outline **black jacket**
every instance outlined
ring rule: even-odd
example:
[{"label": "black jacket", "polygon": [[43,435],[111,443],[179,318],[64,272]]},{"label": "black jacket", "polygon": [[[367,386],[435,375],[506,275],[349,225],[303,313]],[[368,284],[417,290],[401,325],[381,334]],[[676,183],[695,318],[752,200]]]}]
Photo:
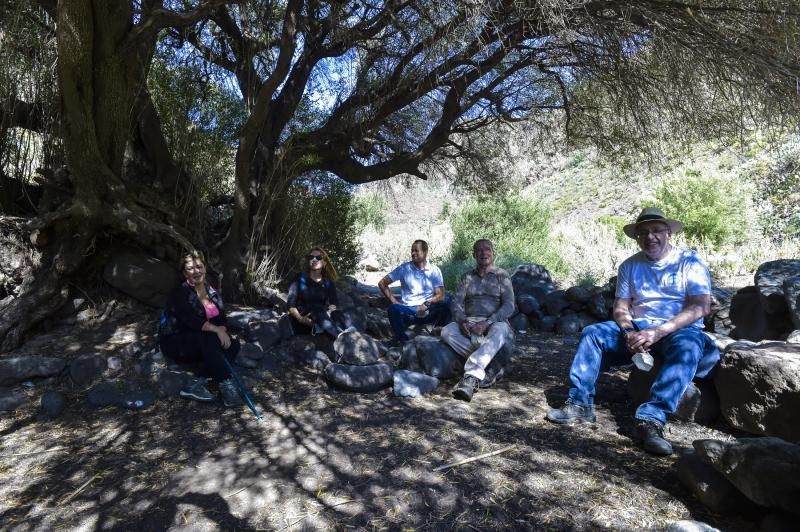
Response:
[{"label": "black jacket", "polygon": [[194,289],[185,281],[172,291],[159,325],[159,335],[166,335],[178,332],[200,332],[205,321],[210,321],[213,325],[222,326],[227,325],[227,320],[223,302],[221,297],[213,287],[206,285],[209,298],[219,310],[219,315],[210,320],[206,318],[205,310]]}]

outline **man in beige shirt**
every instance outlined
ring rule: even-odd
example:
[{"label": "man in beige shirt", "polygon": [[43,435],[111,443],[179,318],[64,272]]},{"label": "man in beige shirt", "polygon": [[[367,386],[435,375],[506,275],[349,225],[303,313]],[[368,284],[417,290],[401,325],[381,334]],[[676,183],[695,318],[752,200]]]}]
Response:
[{"label": "man in beige shirt", "polygon": [[464,377],[453,393],[455,398],[470,401],[476,389],[485,376],[487,366],[504,345],[513,341],[513,331],[506,321],[514,313],[514,294],[510,276],[506,271],[494,265],[494,249],[490,240],[482,239],[475,242],[473,246],[473,256],[476,262],[476,268],[464,274],[454,296],[452,306],[453,321],[442,330],[441,339],[461,356],[467,358]]}]

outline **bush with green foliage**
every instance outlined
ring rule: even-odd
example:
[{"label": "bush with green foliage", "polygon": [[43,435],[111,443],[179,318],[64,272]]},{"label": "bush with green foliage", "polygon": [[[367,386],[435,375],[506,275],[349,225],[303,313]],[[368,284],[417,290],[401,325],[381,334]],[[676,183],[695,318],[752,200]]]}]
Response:
[{"label": "bush with green foliage", "polygon": [[453,236],[449,259],[442,266],[446,289],[452,290],[456,285],[461,274],[473,267],[472,246],[477,239],[487,238],[493,242],[496,254],[496,265],[511,271],[521,263],[535,263],[543,265],[555,275],[565,274],[568,266],[554,247],[551,238],[551,210],[540,202],[517,195],[502,196],[485,196],[472,198],[451,214],[450,220]]},{"label": "bush with green foliage", "polygon": [[354,196],[353,204],[355,223],[355,228],[357,233],[363,232],[366,228],[371,227],[379,232],[384,230],[386,223],[385,212],[385,203],[383,198],[379,193],[374,192]]},{"label": "bush with green foliage", "polygon": [[324,174],[308,175],[294,182],[290,187],[286,199],[286,225],[281,232],[284,239],[281,254],[286,256],[288,261],[282,269],[291,271],[305,266],[304,256],[312,246],[322,247],[329,255],[335,267],[340,274],[348,274],[354,271],[360,254],[358,239],[358,209],[352,193],[352,186],[334,176]]},{"label": "bush with green foliage", "polygon": [[662,182],[655,191],[655,201],[646,201],[644,206],[656,206],[662,209],[668,217],[680,220],[684,225],[684,231],[688,239],[708,242],[717,247],[744,241],[748,237],[752,224],[751,193],[747,184],[732,176],[705,176],[693,171],[687,171],[685,176],[673,177]]}]

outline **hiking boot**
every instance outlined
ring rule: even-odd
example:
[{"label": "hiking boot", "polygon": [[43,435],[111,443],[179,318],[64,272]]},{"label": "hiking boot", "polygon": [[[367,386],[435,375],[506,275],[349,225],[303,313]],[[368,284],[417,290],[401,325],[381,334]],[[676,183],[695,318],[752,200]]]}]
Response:
[{"label": "hiking boot", "polygon": [[475,391],[479,383],[477,377],[470,375],[465,375],[462,379],[459,385],[453,392],[453,396],[457,399],[470,402]]},{"label": "hiking boot", "polygon": [[187,387],[179,391],[179,396],[188,398],[199,401],[208,402],[214,400],[214,395],[205,387],[206,379],[196,379]]},{"label": "hiking boot", "polygon": [[552,409],[546,414],[546,419],[555,423],[562,424],[569,424],[587,422],[596,422],[596,417],[594,411],[593,406],[588,406],[577,404],[570,399],[566,401],[565,405],[559,409]]},{"label": "hiking boot", "polygon": [[658,423],[653,421],[639,420],[636,427],[636,438],[642,442],[644,450],[649,453],[660,456],[667,456],[672,454],[673,450],[671,445],[663,436],[663,427]]},{"label": "hiking boot", "polygon": [[236,386],[230,378],[220,381],[218,385],[224,404],[227,407],[239,406],[243,403],[242,399]]}]

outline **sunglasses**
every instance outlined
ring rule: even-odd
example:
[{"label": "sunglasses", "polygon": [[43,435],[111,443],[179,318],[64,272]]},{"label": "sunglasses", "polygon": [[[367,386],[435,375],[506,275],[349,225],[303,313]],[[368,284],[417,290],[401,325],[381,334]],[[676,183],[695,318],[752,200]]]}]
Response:
[{"label": "sunglasses", "polygon": [[309,255],[307,256],[307,260],[312,261],[312,260],[321,261],[323,260],[323,256],[314,254],[315,255]]},{"label": "sunglasses", "polygon": [[635,232],[636,239],[646,238],[651,234],[657,237],[667,232],[670,229],[665,229],[661,228],[663,229],[649,230],[650,231],[643,230]]}]

